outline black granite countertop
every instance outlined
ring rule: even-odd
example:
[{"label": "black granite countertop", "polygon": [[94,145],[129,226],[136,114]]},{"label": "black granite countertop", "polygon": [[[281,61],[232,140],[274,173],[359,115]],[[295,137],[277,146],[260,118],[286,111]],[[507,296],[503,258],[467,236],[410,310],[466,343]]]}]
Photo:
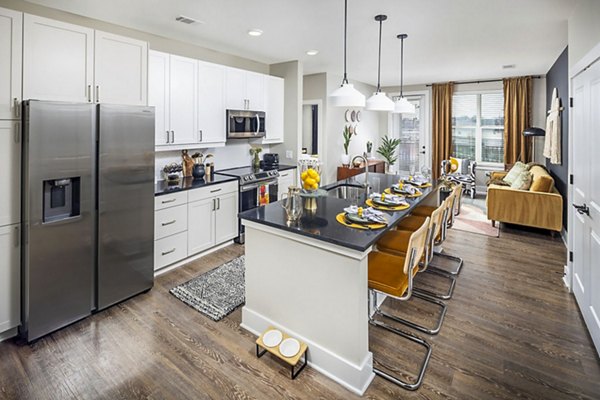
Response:
[{"label": "black granite countertop", "polygon": [[158,181],[155,185],[155,196],[158,196],[180,191],[195,189],[233,181],[237,181],[237,178],[224,176],[215,174],[212,178],[205,177],[205,179],[195,180],[190,177],[181,179],[179,184],[175,185],[168,185],[166,180]]},{"label": "black granite countertop", "polygon": [[297,168],[297,166],[295,165],[286,165],[280,164],[277,168],[278,171],[283,171]]},{"label": "black granite countertop", "polygon": [[[392,228],[417,205],[421,203],[431,195],[435,195],[437,186],[423,189],[423,196],[407,199],[410,209],[394,212],[384,212],[389,222],[386,228],[378,230],[360,230],[344,226],[336,221],[336,215],[352,204],[352,199],[341,199],[330,196],[317,198],[317,211],[308,215],[306,209],[298,225],[288,226],[286,212],[281,206],[281,202],[277,202],[238,214],[241,219],[251,221],[345,247],[355,250],[364,251],[374,244],[383,234]],[[398,182],[398,176],[386,174],[369,173],[369,181],[371,188],[371,193],[376,192],[380,193],[385,189]],[[336,190],[335,188],[342,185],[361,185],[364,181],[364,173],[345,180],[323,187],[324,190]],[[367,196],[364,194],[357,197],[354,204],[364,205]]]}]

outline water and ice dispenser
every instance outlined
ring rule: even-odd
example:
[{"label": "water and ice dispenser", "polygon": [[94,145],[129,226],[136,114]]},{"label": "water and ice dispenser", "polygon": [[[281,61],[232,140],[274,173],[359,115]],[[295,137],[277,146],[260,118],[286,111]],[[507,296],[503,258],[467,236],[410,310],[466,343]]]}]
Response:
[{"label": "water and ice dispenser", "polygon": [[55,222],[75,217],[80,215],[80,177],[73,177],[71,178],[64,178],[48,180],[43,181],[44,196],[43,213],[43,223]]}]

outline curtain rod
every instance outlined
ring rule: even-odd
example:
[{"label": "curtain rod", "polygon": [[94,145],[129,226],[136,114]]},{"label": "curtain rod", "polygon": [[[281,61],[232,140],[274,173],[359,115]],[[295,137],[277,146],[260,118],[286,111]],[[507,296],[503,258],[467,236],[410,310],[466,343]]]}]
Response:
[{"label": "curtain rod", "polygon": [[[455,82],[452,83],[457,84],[476,84],[494,82],[501,82],[504,80],[502,79],[489,79],[487,80],[463,81]],[[532,79],[539,79],[542,77],[538,75],[536,76],[531,76]],[[434,84],[427,84],[426,87],[430,87]]]}]

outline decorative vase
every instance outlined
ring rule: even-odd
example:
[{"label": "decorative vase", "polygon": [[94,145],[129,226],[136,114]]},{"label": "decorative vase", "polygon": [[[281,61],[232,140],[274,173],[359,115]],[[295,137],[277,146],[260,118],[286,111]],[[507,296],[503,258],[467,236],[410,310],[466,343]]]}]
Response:
[{"label": "decorative vase", "polygon": [[350,155],[345,153],[341,155],[341,162],[343,166],[349,166],[350,162]]},{"label": "decorative vase", "polygon": [[203,179],[205,175],[205,168],[203,164],[199,163],[198,164],[194,164],[192,172],[192,175],[195,181],[196,180]]},{"label": "decorative vase", "polygon": [[370,151],[366,153],[367,159],[372,159],[372,151],[371,153]]},{"label": "decorative vase", "polygon": [[260,161],[258,152],[255,152],[254,155],[253,159],[252,164],[253,169],[257,170],[260,169]]}]

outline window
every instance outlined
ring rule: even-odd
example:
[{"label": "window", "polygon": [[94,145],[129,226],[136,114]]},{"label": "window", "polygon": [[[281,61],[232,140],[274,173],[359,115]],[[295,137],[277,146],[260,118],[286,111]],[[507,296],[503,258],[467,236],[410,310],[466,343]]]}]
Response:
[{"label": "window", "polygon": [[459,158],[465,158],[479,162],[497,164],[503,163],[503,150],[504,144],[503,140],[504,122],[504,100],[502,91],[495,91],[491,92],[457,94],[453,95],[452,117],[452,139],[453,143],[452,156]]}]

